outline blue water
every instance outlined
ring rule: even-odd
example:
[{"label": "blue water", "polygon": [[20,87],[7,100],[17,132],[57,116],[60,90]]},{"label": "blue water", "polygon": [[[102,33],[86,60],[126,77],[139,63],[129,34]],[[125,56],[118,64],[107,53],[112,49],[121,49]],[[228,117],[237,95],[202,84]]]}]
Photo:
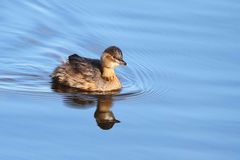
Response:
[{"label": "blue water", "polygon": [[[104,159],[127,159],[152,160],[159,159],[170,160],[174,159],[181,160],[240,160],[240,136],[240,74],[240,1],[234,0],[199,0],[145,1],[141,0],[103,1],[84,1],[36,0],[32,1],[4,0],[0,2],[0,141],[0,160],[27,160]],[[99,58],[103,50],[110,45],[116,45],[121,48],[128,66],[118,68],[117,73],[123,84],[123,90],[104,101],[99,106],[102,97],[53,88],[49,74],[72,53],[77,53],[86,57]],[[99,108],[108,109],[107,113],[121,122],[104,129],[99,126],[96,121]]]}]

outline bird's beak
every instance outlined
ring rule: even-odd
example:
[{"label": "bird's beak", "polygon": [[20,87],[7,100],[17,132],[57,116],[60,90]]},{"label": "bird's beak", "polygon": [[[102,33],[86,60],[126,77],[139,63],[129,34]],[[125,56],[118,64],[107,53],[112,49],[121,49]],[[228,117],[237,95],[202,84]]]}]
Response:
[{"label": "bird's beak", "polygon": [[114,123],[121,123],[121,121],[120,121],[116,119],[115,118]]},{"label": "bird's beak", "polygon": [[127,65],[127,64],[124,60],[120,60],[120,64],[123,65]]}]

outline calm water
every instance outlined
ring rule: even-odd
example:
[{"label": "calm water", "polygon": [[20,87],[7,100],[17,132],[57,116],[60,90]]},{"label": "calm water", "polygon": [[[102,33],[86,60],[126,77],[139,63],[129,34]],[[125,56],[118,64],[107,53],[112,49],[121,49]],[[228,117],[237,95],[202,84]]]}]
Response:
[{"label": "calm water", "polygon": [[[102,1],[81,1],[37,0],[13,1],[2,0],[0,4],[0,135],[0,160],[28,160],[103,159],[127,159],[154,160],[158,159],[171,160],[175,159],[204,160],[240,160],[240,110],[239,106],[240,100],[240,2],[236,0],[191,0],[153,1],[125,0],[117,2],[108,0]],[[77,53],[83,56],[94,58],[98,58],[104,49],[111,45],[116,45],[121,48],[128,66],[118,68],[117,72],[123,84],[123,90],[111,96],[101,96],[89,95],[65,89],[53,87],[49,76],[54,69],[72,53]],[[113,118],[114,122],[102,125],[97,123],[98,119],[105,116]]]}]

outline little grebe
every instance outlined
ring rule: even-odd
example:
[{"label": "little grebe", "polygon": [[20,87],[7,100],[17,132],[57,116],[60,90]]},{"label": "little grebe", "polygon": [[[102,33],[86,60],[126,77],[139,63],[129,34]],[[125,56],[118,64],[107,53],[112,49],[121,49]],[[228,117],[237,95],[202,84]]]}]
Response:
[{"label": "little grebe", "polygon": [[123,58],[122,52],[119,48],[115,46],[111,46],[104,50],[100,60],[95,59],[91,59],[79,56],[76,53],[68,57],[68,62],[67,62],[56,68],[52,75],[53,80],[59,84],[71,87],[78,88],[84,91],[108,91],[119,90],[122,86],[119,80],[114,71],[114,69],[120,65],[127,65]]}]

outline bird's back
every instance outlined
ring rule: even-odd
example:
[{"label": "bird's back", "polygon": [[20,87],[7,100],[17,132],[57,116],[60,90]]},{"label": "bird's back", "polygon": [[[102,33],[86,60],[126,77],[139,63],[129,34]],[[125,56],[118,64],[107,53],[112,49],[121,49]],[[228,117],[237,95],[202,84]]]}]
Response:
[{"label": "bird's back", "polygon": [[89,91],[93,90],[97,90],[98,87],[102,80],[101,75],[101,65],[100,60],[95,59],[91,59],[79,56],[75,54],[74,54],[70,56],[69,55],[68,61],[62,65],[58,67],[57,67],[52,75],[52,77],[55,81],[56,82],[61,84],[64,85],[77,88],[84,90],[89,90]]},{"label": "bird's back", "polygon": [[89,81],[94,81],[99,80],[100,77],[101,79],[102,68],[100,60],[87,58],[76,55],[78,54],[74,54],[70,56],[69,55],[68,62],[69,60],[69,64],[74,72],[78,74],[80,74]]}]

